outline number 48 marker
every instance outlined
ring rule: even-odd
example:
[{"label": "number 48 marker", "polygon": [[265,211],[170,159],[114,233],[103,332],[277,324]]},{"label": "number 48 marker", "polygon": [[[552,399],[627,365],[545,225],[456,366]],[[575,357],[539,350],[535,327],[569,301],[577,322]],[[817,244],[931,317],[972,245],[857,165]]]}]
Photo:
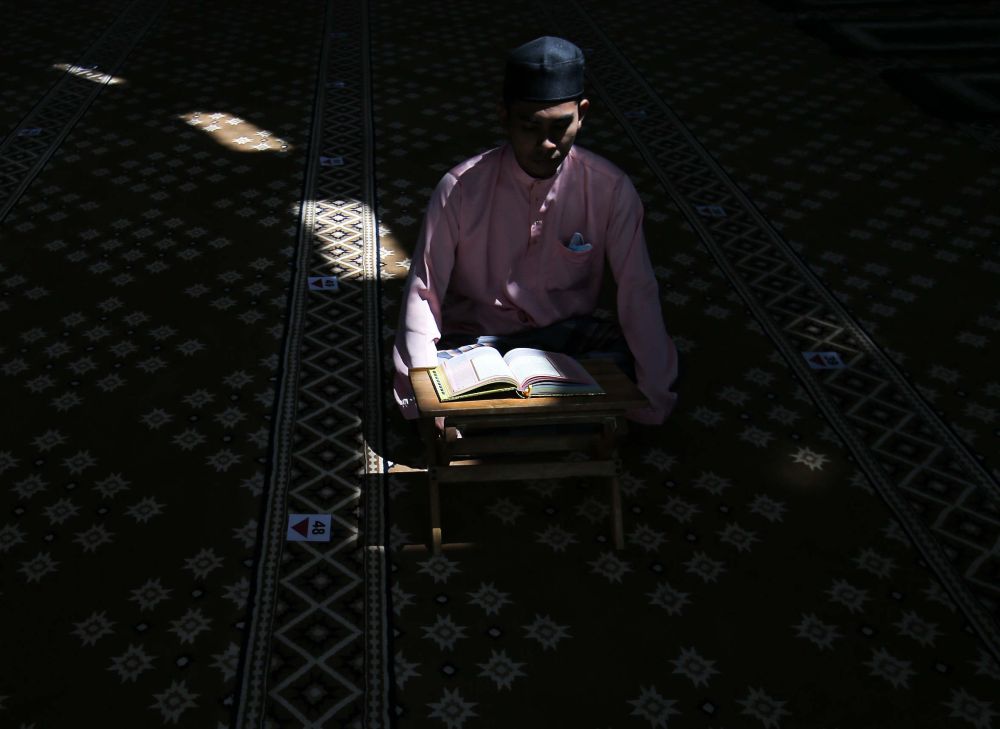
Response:
[{"label": "number 48 marker", "polygon": [[330,542],[331,537],[331,514],[290,514],[288,518],[286,539],[290,541]]}]

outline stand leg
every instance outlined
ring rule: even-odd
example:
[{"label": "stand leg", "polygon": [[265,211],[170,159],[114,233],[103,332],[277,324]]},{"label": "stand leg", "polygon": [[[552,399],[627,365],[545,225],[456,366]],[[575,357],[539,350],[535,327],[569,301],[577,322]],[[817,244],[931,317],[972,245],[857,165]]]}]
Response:
[{"label": "stand leg", "polygon": [[432,467],[428,471],[431,530],[432,553],[436,555],[441,552],[442,534],[440,515],[439,484],[436,472],[436,468]]},{"label": "stand leg", "polygon": [[[611,502],[612,538],[616,550],[624,550],[623,523],[621,504],[621,498],[617,473],[609,479]],[[603,433],[598,446],[597,453],[599,458],[603,460],[616,460],[615,455],[616,445],[615,440],[621,425],[616,418],[604,418],[603,423]],[[619,469],[616,462],[616,471]]]},{"label": "stand leg", "polygon": [[428,464],[427,470],[431,529],[431,546],[433,555],[441,552],[442,534],[440,512],[439,483],[437,477],[437,467],[442,464],[443,451],[441,447],[441,435],[433,419],[424,418],[419,421],[419,427],[426,451]]},{"label": "stand leg", "polygon": [[617,425],[615,418],[604,418],[601,423],[602,429],[601,435],[597,443],[596,452],[596,457],[601,460],[606,460],[611,458],[613,454],[615,445],[615,436]]},{"label": "stand leg", "polygon": [[613,540],[616,550],[624,550],[623,522],[618,478],[616,474],[610,478],[612,532]]}]

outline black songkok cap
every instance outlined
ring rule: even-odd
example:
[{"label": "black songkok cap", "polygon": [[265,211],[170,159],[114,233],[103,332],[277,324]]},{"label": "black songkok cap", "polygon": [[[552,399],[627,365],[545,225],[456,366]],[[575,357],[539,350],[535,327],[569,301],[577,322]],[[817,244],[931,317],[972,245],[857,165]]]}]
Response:
[{"label": "black songkok cap", "polygon": [[579,96],[584,90],[584,54],[576,45],[560,37],[543,36],[520,46],[509,53],[506,64],[504,83],[504,97],[511,100],[538,101],[565,101]]}]

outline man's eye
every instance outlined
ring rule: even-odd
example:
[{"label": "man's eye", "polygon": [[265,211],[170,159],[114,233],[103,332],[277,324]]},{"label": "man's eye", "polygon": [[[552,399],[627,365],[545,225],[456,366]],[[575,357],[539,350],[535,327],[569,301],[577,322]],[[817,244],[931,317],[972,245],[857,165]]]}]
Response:
[{"label": "man's eye", "polygon": [[[561,134],[565,132],[569,125],[563,124],[559,124],[561,125],[554,126],[551,131]],[[532,133],[536,132],[540,129],[535,126],[522,126],[521,129],[526,132],[530,132]]]}]

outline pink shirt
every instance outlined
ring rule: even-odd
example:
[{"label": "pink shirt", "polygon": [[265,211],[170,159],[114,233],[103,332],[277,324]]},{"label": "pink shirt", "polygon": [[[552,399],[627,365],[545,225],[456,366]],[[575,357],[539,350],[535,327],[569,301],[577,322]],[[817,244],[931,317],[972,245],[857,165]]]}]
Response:
[{"label": "pink shirt", "polygon": [[[616,283],[619,324],[634,358],[638,386],[651,405],[626,414],[630,420],[647,424],[662,424],[678,397],[669,389],[677,375],[677,351],[663,324],[658,289],[643,236],[643,207],[632,182],[623,171],[599,155],[574,145],[552,177],[538,180],[521,169],[508,143],[460,163],[442,177],[431,198],[416,245],[404,293],[393,353],[395,368],[394,392],[405,418],[418,417],[407,368],[436,366],[436,343],[443,333],[508,334],[594,312],[607,259]],[[572,252],[564,245],[578,231],[592,247],[588,252]]]}]

